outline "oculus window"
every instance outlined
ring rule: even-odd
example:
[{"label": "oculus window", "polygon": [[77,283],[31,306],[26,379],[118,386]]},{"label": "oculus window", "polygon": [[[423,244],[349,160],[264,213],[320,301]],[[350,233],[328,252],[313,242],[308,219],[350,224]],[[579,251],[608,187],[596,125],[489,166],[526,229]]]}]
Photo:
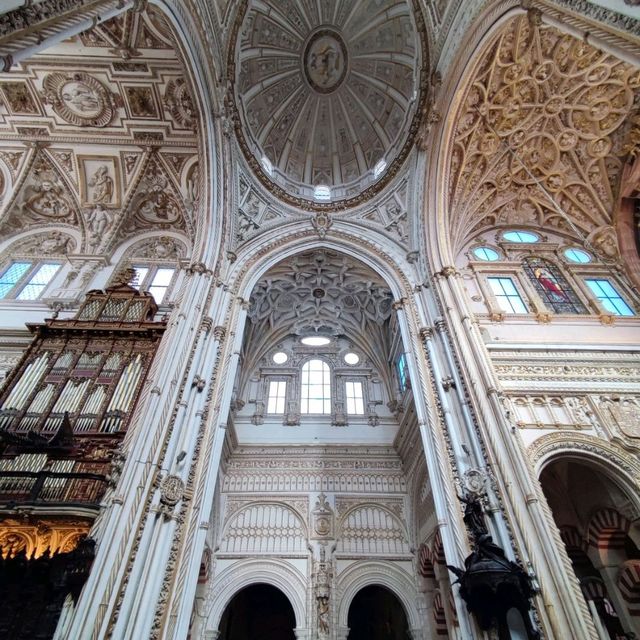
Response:
[{"label": "oculus window", "polygon": [[286,381],[270,381],[268,398],[267,413],[272,414],[284,414],[285,410],[286,386]]},{"label": "oculus window", "polygon": [[0,299],[35,300],[40,297],[59,269],[61,264],[21,261],[13,263],[6,268],[0,277]]},{"label": "oculus window", "polygon": [[331,414],[330,368],[324,361],[317,359],[306,361],[302,368],[301,383],[301,414]]},{"label": "oculus window", "polygon": [[495,261],[499,260],[500,256],[497,251],[491,248],[487,247],[478,247],[473,250],[473,254],[475,258],[480,260],[487,261]]},{"label": "oculus window", "polygon": [[587,279],[586,283],[592,292],[606,310],[615,315],[622,316],[635,316],[634,312],[630,307],[623,299],[611,283],[606,279]]},{"label": "oculus window", "polygon": [[503,233],[503,239],[509,242],[520,243],[537,243],[539,240],[539,236],[536,234],[530,232],[518,230],[514,230]]},{"label": "oculus window", "polygon": [[575,263],[582,264],[590,263],[592,259],[590,255],[586,252],[582,250],[574,248],[569,248],[564,251],[564,255],[568,261]]},{"label": "oculus window", "polygon": [[348,381],[345,384],[347,413],[353,415],[364,415],[364,406],[362,382]]},{"label": "oculus window", "polygon": [[509,277],[489,277],[487,280],[496,299],[501,309],[506,313],[528,313],[527,309],[511,278]]}]

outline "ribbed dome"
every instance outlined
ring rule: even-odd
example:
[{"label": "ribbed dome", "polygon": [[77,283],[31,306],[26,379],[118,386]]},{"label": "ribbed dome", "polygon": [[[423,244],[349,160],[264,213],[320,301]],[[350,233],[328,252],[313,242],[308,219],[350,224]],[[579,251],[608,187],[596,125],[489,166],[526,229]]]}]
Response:
[{"label": "ribbed dome", "polygon": [[237,108],[236,128],[243,149],[259,175],[287,200],[314,206],[352,200],[363,194],[369,195],[385,182],[385,178],[405,157],[416,127],[420,96],[420,76],[425,57],[412,9],[408,0],[250,0],[244,14],[238,17],[236,38],[235,97]]}]

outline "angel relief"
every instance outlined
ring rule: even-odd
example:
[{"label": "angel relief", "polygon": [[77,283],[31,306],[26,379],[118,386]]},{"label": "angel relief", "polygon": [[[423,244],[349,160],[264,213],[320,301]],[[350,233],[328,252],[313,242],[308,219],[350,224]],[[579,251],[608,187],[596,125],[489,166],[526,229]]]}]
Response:
[{"label": "angel relief", "polygon": [[556,313],[582,314],[587,312],[584,306],[565,278],[561,271],[553,264],[543,259],[535,258],[526,258],[523,262],[523,267],[527,275],[534,285],[545,305]]}]

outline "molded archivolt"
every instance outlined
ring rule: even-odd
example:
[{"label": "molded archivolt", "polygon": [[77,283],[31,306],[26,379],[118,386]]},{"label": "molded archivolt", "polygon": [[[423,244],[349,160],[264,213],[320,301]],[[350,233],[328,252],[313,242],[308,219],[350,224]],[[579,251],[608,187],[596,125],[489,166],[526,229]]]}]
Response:
[{"label": "molded archivolt", "polygon": [[242,560],[224,569],[212,582],[205,607],[207,618],[206,628],[203,637],[207,637],[207,631],[217,631],[225,608],[231,601],[235,594],[245,587],[255,584],[266,584],[276,587],[286,595],[294,610],[297,628],[303,628],[307,626],[306,599],[307,588],[306,577],[297,570],[279,560],[272,560],[260,558]]},{"label": "molded archivolt", "polygon": [[355,562],[337,576],[338,623],[341,627],[348,628],[348,614],[351,603],[358,591],[369,585],[377,585],[387,588],[398,598],[404,609],[411,629],[421,629],[423,625],[418,609],[418,593],[414,580],[399,567],[389,562],[371,561]]},{"label": "molded archivolt", "polygon": [[385,183],[383,174],[393,175],[409,151],[418,123],[423,95],[421,84],[427,68],[425,27],[420,13],[411,0],[381,0],[322,2],[268,0],[261,3],[249,1],[247,10],[239,14],[235,24],[236,51],[230,50],[230,68],[235,70],[234,85],[237,104],[236,129],[240,143],[250,163],[263,182],[282,188],[278,195],[297,204],[321,206],[314,198],[315,187],[322,185],[325,193],[323,200],[349,202],[364,191],[372,193]]},{"label": "molded archivolt", "polygon": [[474,235],[486,228],[504,225],[538,228],[549,227],[576,239],[589,241],[595,253],[610,261],[619,261],[619,251],[612,224],[620,176],[628,149],[626,122],[637,101],[640,87],[640,71],[629,64],[544,22],[535,12],[507,18],[474,55],[477,62],[458,87],[442,132],[451,141],[444,157],[445,202],[442,221],[454,255]]}]

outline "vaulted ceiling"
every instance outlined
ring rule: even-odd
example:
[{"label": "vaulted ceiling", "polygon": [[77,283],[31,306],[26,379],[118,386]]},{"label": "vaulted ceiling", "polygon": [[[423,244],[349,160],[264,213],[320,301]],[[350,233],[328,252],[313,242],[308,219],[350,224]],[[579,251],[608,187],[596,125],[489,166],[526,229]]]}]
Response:
[{"label": "vaulted ceiling", "polygon": [[541,228],[550,227],[588,245],[604,259],[617,260],[618,250],[612,219],[617,202],[621,172],[630,151],[626,143],[631,127],[630,117],[640,100],[640,70],[601,50],[542,22],[538,14],[532,12],[510,20],[498,31],[479,57],[451,118],[454,124],[452,150],[448,167],[448,225],[454,254],[480,230],[500,225],[517,225]]},{"label": "vaulted ceiling", "polygon": [[418,124],[421,98],[421,81],[428,67],[423,20],[414,12],[411,0],[341,0],[337,2],[301,0],[268,0],[264,2],[249,2],[246,11],[238,13],[236,50],[230,53],[229,67],[236,70],[232,78],[236,103],[236,130],[243,149],[257,174],[280,196],[294,202],[306,201],[318,206],[319,197],[314,198],[314,190],[319,184],[330,188],[325,199],[332,202],[347,201],[364,192],[372,193],[385,182],[388,169],[405,159]]}]

